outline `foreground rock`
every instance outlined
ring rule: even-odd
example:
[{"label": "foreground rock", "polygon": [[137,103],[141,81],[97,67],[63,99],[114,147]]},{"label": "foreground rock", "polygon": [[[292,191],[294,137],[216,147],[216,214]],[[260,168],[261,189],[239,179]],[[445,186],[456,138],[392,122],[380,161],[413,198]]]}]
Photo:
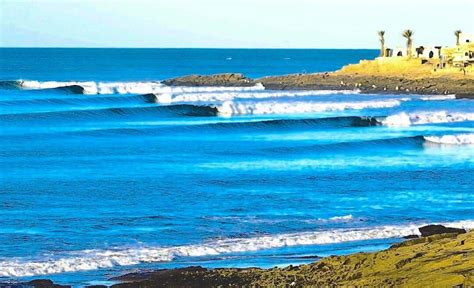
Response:
[{"label": "foreground rock", "polygon": [[433,236],[431,235],[450,233],[459,234],[466,233],[466,230],[461,228],[456,228],[446,227],[442,225],[428,225],[426,226],[420,227],[419,230],[421,234],[422,237]]},{"label": "foreground rock", "polygon": [[36,279],[38,280],[33,280],[28,282],[22,283],[1,283],[0,281],[0,288],[69,288],[72,286],[68,285],[61,285],[53,283],[53,281],[45,279]]},{"label": "foreground rock", "polygon": [[361,253],[345,256],[330,256],[312,264],[293,267],[266,269],[251,268],[243,269],[214,269],[210,270],[200,267],[190,267],[181,269],[163,270],[141,274],[142,273],[128,274],[115,279],[126,282],[112,286],[118,288],[147,287],[296,287],[356,286],[361,287],[472,287],[474,283],[474,231],[463,234],[439,234],[427,237],[405,241],[386,250],[375,253]]},{"label": "foreground rock", "polygon": [[[467,233],[464,229],[449,228],[439,225],[429,225],[420,228],[420,232],[434,235],[405,241],[394,245],[388,249],[374,253],[360,253],[344,256],[331,256],[311,264],[268,269],[251,268],[207,269],[200,267],[192,267],[177,269],[167,269],[148,272],[131,273],[112,279],[121,282],[111,287],[118,288],[161,287],[339,287],[474,287],[474,230]],[[48,280],[36,280],[31,282],[13,285],[8,287],[27,287],[48,288],[69,287],[56,285]]]}]

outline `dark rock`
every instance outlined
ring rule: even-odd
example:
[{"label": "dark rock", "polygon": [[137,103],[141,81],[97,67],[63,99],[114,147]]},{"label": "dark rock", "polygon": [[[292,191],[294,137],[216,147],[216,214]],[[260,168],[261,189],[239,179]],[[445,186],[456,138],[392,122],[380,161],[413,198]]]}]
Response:
[{"label": "dark rock", "polygon": [[456,99],[474,99],[474,93],[456,93]]},{"label": "dark rock", "polygon": [[[199,266],[173,269],[165,269],[149,272],[144,272],[132,273],[110,279],[123,282],[110,286],[113,288],[131,288],[154,287],[186,287],[190,288],[213,287],[248,287],[251,282],[252,277],[256,276],[252,272],[254,268],[242,269],[233,268],[225,269],[206,269]],[[250,273],[238,273],[245,270]]]},{"label": "dark rock", "polygon": [[24,283],[22,283],[23,287],[45,288],[69,288],[72,286],[68,285],[63,285],[55,284],[52,280],[42,279],[37,279]]},{"label": "dark rock", "polygon": [[6,282],[4,283],[0,282],[0,288],[33,288],[33,286],[23,283],[10,283]]},{"label": "dark rock", "polygon": [[442,225],[429,225],[421,227],[419,229],[422,237],[425,237],[438,234],[452,233],[459,234],[466,233],[465,229],[458,228],[446,227]]},{"label": "dark rock", "polygon": [[237,73],[224,73],[226,74],[203,75],[190,75],[166,80],[161,83],[170,86],[214,86],[237,87],[246,87],[253,86],[256,84],[253,79],[247,78],[243,74]]},{"label": "dark rock", "polygon": [[403,239],[416,239],[420,237],[417,235],[406,235],[408,236],[404,236]]},{"label": "dark rock", "polygon": [[383,76],[376,76],[352,74],[340,74],[336,73],[302,74],[294,74],[279,76],[269,76],[257,79],[250,79],[239,73],[233,73],[209,75],[192,75],[166,80],[162,82],[166,85],[173,86],[223,86],[232,87],[253,86],[260,82],[266,89],[275,90],[309,90],[345,90],[353,88],[361,90],[362,93],[394,93],[399,94],[410,93],[415,90],[417,94],[442,94],[446,91],[456,95],[456,98],[474,99],[474,81],[463,79],[457,79],[446,77],[442,77],[418,79],[414,79]]}]

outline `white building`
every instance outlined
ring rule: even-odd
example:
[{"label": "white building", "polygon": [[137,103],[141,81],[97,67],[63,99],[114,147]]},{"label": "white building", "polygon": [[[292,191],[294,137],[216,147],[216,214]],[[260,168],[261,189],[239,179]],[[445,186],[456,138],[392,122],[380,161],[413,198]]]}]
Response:
[{"label": "white building", "polygon": [[[424,59],[439,59],[441,54],[441,46],[427,46],[429,47],[420,46],[419,48],[418,46],[417,56],[421,58]],[[418,56],[418,51],[423,52]]]},{"label": "white building", "polygon": [[406,55],[407,50],[406,48],[402,47],[398,47],[394,48],[392,53],[392,57],[403,57],[408,55]]}]

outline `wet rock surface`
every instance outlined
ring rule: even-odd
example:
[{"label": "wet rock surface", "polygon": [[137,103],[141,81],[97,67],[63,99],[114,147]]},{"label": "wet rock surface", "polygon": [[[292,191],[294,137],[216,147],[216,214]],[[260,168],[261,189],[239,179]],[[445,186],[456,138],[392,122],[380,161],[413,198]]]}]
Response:
[{"label": "wet rock surface", "polygon": [[[374,253],[359,253],[343,256],[332,256],[324,258],[311,264],[281,268],[263,269],[257,268],[244,268],[208,269],[197,266],[177,269],[167,269],[126,274],[112,279],[121,282],[111,286],[115,288],[156,287],[337,287],[401,287],[474,287],[474,231],[458,234],[460,229],[431,225],[420,228],[424,232],[430,226],[431,233],[443,233],[404,241],[394,245],[388,249]],[[40,282],[46,280],[41,280],[32,287],[68,287],[66,286],[53,286],[52,282]],[[27,285],[33,282],[29,282],[21,285]]]}]

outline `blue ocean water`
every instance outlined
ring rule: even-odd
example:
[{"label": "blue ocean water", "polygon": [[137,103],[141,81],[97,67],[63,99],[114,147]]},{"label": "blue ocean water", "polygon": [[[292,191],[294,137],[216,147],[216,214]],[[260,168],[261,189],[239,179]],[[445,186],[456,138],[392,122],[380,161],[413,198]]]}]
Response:
[{"label": "blue ocean water", "polygon": [[259,85],[252,87],[167,87],[159,82],[164,79],[194,73],[242,72],[251,77],[292,73],[304,73],[335,70],[346,64],[377,56],[376,50],[263,50],[241,49],[22,49],[0,48],[0,280],[21,280],[41,277],[78,285],[96,283],[139,268],[164,268],[197,265],[212,267],[274,266],[312,262],[319,256],[383,249],[403,236],[416,233],[419,226],[431,223],[470,228],[474,227],[474,101],[456,100],[453,95],[381,95],[361,94],[357,91],[270,91]]}]

